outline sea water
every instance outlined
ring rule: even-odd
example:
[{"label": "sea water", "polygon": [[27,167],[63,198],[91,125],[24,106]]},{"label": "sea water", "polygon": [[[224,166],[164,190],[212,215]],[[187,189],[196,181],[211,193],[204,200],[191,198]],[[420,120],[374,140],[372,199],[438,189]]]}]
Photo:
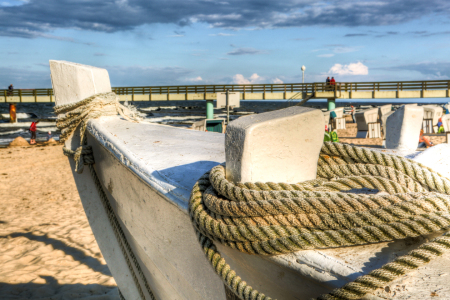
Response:
[{"label": "sea water", "polygon": [[[46,141],[48,132],[51,131],[52,137],[58,141],[60,132],[56,127],[56,116],[53,111],[54,103],[16,103],[17,114],[25,113],[29,114],[27,118],[18,118],[18,122],[24,125],[19,128],[9,125],[9,103],[0,103],[0,146],[5,146],[20,135],[28,141],[31,135],[28,129],[32,122],[38,119],[45,122],[47,126],[38,126],[37,137],[37,142]],[[205,119],[206,101],[137,101],[133,103],[129,103],[137,108],[142,118],[146,121],[162,124],[184,127],[190,127],[192,123]],[[302,100],[242,100],[239,108],[230,109],[231,113],[230,120],[233,120],[243,115],[265,112],[284,108],[298,104]],[[348,106],[353,105],[357,108],[361,106],[378,106],[386,104],[402,105],[411,103],[444,105],[448,102],[448,98],[439,98],[433,99],[427,98],[425,99],[350,99],[336,100],[336,107]],[[308,101],[306,106],[321,109],[327,108],[327,99],[321,100],[312,100]],[[214,109],[214,117],[226,119],[226,109]],[[2,119],[2,113],[5,118]]]}]

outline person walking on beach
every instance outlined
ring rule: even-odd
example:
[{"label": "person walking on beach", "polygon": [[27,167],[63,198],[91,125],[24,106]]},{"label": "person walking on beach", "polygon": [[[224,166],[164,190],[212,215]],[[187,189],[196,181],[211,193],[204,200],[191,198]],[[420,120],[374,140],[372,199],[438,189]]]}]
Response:
[{"label": "person walking on beach", "polygon": [[31,136],[30,143],[31,145],[36,144],[36,137],[37,125],[39,122],[39,120],[36,121],[31,123],[29,130],[31,132]]}]

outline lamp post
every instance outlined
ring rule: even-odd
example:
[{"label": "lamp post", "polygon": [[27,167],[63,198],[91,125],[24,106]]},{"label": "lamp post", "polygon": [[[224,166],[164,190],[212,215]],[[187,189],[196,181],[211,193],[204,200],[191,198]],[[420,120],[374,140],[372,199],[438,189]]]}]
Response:
[{"label": "lamp post", "polygon": [[302,73],[302,83],[304,83],[304,73],[306,68],[304,65],[301,67]]}]

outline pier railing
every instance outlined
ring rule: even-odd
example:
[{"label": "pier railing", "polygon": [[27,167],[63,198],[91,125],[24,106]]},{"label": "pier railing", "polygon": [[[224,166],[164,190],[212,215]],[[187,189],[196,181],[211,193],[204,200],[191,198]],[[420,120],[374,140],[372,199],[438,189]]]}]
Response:
[{"label": "pier railing", "polygon": [[[450,90],[450,80],[435,80],[433,81],[402,81],[396,82],[392,81],[382,82],[337,82],[333,85],[322,83],[297,83],[275,84],[236,84],[214,85],[190,85],[168,86],[147,86],[125,87],[113,87],[112,90],[119,95],[129,95],[131,100],[135,100],[135,95],[149,95],[148,100],[161,100],[157,95],[185,95],[184,99],[189,100],[188,95],[195,94],[204,94],[206,100],[206,94],[214,94],[218,92],[225,92],[227,89],[231,91],[242,92],[244,100],[246,94],[263,94],[262,99],[266,99],[266,94],[284,93],[283,99],[289,99],[292,93],[310,94],[317,92],[328,92],[332,91],[336,92],[391,91],[403,91],[414,90],[418,91],[439,90]],[[0,90],[0,102],[9,102],[8,98],[13,97],[20,101],[13,100],[16,102],[54,102],[54,95],[52,89],[18,89],[13,91],[5,90]],[[272,99],[269,94],[267,99]],[[171,97],[167,96],[168,101]]]}]

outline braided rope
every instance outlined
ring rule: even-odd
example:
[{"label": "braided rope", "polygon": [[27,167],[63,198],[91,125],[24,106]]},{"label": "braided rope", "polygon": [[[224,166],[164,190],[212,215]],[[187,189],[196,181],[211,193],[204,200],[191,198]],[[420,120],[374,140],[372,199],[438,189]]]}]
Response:
[{"label": "braided rope", "polygon": [[[215,241],[248,254],[269,255],[288,253],[300,250],[361,245],[424,235],[450,228],[450,180],[429,168],[409,159],[377,152],[369,149],[329,142],[324,142],[318,164],[317,179],[295,184],[277,183],[232,183],[226,179],[224,165],[219,165],[201,177],[193,187],[189,204],[189,213],[200,243],[206,256],[226,286],[240,298],[246,300],[271,299],[248,285],[232,270],[214,246]],[[450,232],[395,260],[318,299],[357,299],[428,262],[450,248]],[[362,188],[376,189],[385,193],[373,195],[342,192]]]},{"label": "braided rope", "polygon": [[133,111],[119,103],[117,95],[113,92],[108,93],[104,93],[96,94],[76,103],[71,103],[54,107],[54,111],[58,116],[57,123],[57,127],[61,130],[60,141],[63,142],[72,135],[78,126],[81,125],[80,129],[81,139],[83,142],[88,120],[97,118],[103,116],[114,116],[119,114],[124,118],[130,121],[138,121],[139,119]]},{"label": "braided rope", "polygon": [[[119,114],[128,120],[136,121],[138,120],[133,112],[119,103],[115,93],[95,94],[77,103],[58,106],[55,107],[55,111],[58,115],[57,127],[61,129],[62,132],[60,140],[64,141],[71,136],[78,126],[81,125],[80,130],[81,139],[80,142],[81,146],[74,150],[63,147],[63,153],[67,156],[74,158],[76,173],[82,174],[85,165],[87,164],[103,206],[105,210],[122,253],[138,290],[141,299],[145,299],[145,295],[138,278],[139,276],[152,300],[156,299],[141,268],[139,263],[130,246],[117,217],[101,184],[93,165],[95,162],[91,146],[86,145],[86,138],[85,133],[88,119],[97,118],[103,116],[111,116]],[[124,298],[119,289],[119,295],[122,300]]]}]

